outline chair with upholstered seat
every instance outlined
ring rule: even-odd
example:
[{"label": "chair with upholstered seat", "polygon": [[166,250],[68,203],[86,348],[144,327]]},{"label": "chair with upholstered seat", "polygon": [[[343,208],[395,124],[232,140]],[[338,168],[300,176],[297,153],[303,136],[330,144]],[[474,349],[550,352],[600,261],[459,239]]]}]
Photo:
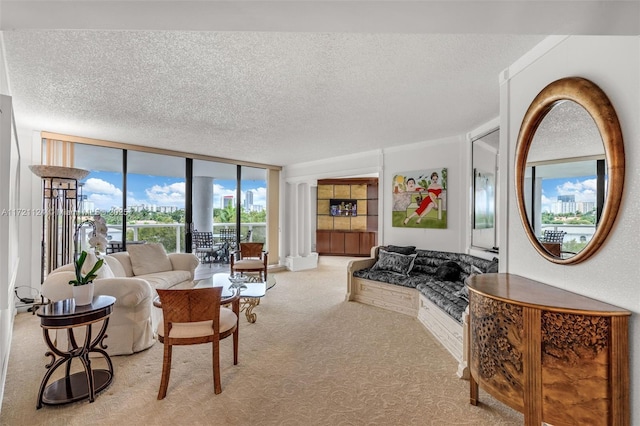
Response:
[{"label": "chair with upholstered seat", "polygon": [[[169,380],[171,366],[173,345],[189,345],[207,343],[212,343],[214,392],[218,395],[222,391],[220,378],[219,355],[219,341],[233,334],[233,347],[234,365],[238,364],[238,333],[239,301],[240,295],[237,291],[232,298],[221,299],[222,287],[211,287],[180,290],[169,290],[157,289],[163,316],[163,323],[158,326],[158,340],[164,344],[164,351],[161,383],[157,399],[162,399],[166,396]],[[221,304],[231,304],[231,309],[221,306]]]},{"label": "chair with upholstered seat", "polygon": [[267,270],[268,252],[263,251],[263,243],[259,242],[245,242],[240,244],[240,249],[234,252],[231,257],[231,274],[238,273],[244,274],[247,273],[259,273],[262,279],[266,282],[267,278]]}]

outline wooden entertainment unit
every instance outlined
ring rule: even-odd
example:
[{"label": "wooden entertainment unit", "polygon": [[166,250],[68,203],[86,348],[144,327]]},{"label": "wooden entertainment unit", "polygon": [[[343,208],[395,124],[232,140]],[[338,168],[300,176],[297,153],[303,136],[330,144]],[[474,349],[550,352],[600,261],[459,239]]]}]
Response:
[{"label": "wooden entertainment unit", "polygon": [[378,213],[378,178],[347,178],[343,179],[318,179],[317,212],[316,250],[320,255],[370,256],[371,248],[377,245]]},{"label": "wooden entertainment unit", "polygon": [[554,425],[580,424],[599,425],[630,425],[629,392],[629,356],[628,323],[631,312],[618,307],[516,275],[501,273],[476,275],[468,279],[470,306],[470,399],[473,406],[478,404],[478,385],[498,400],[523,413],[526,425],[539,425],[543,422]]}]

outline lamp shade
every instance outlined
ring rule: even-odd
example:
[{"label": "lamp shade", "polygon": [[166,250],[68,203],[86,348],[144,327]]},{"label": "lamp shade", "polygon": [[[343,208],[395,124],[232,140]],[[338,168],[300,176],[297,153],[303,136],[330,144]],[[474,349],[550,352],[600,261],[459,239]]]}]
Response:
[{"label": "lamp shade", "polygon": [[80,180],[87,176],[90,172],[87,170],[76,168],[56,166],[46,165],[30,165],[29,167],[32,172],[36,175],[42,178],[54,178],[69,179]]}]

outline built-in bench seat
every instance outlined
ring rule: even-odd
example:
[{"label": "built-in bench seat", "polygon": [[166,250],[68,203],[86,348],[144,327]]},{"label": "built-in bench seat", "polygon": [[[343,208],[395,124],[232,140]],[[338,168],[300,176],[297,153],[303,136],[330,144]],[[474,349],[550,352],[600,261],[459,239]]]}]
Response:
[{"label": "built-in bench seat", "polygon": [[458,376],[467,377],[466,352],[466,309],[468,305],[468,293],[465,286],[465,280],[472,274],[491,272],[497,272],[497,259],[491,260],[479,258],[468,254],[416,249],[412,247],[383,246],[373,247],[370,258],[351,261],[348,267],[348,279],[347,300],[369,304],[416,317],[452,354],[459,362]]}]

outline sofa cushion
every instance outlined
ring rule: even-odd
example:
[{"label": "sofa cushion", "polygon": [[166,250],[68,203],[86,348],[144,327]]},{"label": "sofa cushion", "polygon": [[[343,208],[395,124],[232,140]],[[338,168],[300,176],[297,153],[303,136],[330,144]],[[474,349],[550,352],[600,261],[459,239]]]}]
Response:
[{"label": "sofa cushion", "polygon": [[446,281],[442,281],[434,278],[434,279],[424,281],[417,285],[416,289],[450,316],[459,323],[462,323],[463,314],[468,304],[468,300],[455,294],[465,286],[461,282]]},{"label": "sofa cushion", "polygon": [[172,264],[162,244],[158,243],[149,243],[145,244],[133,244],[127,247],[134,275],[137,276],[160,272],[172,271]]},{"label": "sofa cushion", "polygon": [[117,259],[110,255],[108,255],[104,257],[106,265],[107,263],[113,273],[114,277],[126,277],[127,275],[123,266],[122,266],[121,262],[117,260]]},{"label": "sofa cushion", "polygon": [[[355,277],[406,287],[415,288],[455,320],[461,324],[464,311],[468,305],[468,289],[463,282],[472,274],[489,270],[497,266],[497,258],[492,261],[466,254],[417,249],[415,253],[414,266],[409,274],[405,275],[394,272],[369,268],[353,271],[353,276]],[[458,275],[457,279],[451,280],[442,279],[437,276],[438,268],[444,265],[457,269]],[[380,247],[379,253],[384,251],[384,247]]]},{"label": "sofa cushion", "polygon": [[460,273],[463,269],[456,262],[452,261],[448,261],[436,268],[436,277],[444,281],[458,281],[460,278]]},{"label": "sofa cushion", "polygon": [[154,289],[167,289],[183,282],[191,280],[191,275],[189,271],[177,270],[175,271],[168,271],[155,273],[151,273],[137,276],[136,277],[146,280]]},{"label": "sofa cushion", "polygon": [[379,250],[379,254],[378,259],[372,268],[372,270],[380,270],[392,272],[404,275],[408,275],[413,267],[416,255],[417,254],[405,255],[384,250]]},{"label": "sofa cushion", "polygon": [[355,277],[392,284],[400,286],[414,288],[425,279],[424,275],[416,275],[414,274],[406,275],[384,270],[375,270],[367,268],[367,269],[358,270],[353,272],[353,276]]},{"label": "sofa cushion", "polygon": [[133,268],[132,270],[131,260],[128,252],[124,251],[126,252],[122,252],[112,253],[106,257],[112,257],[118,261],[121,265],[125,273],[125,277],[133,277],[134,275]]},{"label": "sofa cushion", "polygon": [[406,255],[410,255],[414,253],[415,253],[416,246],[403,246],[389,245],[382,248],[383,249],[389,252],[392,252]]},{"label": "sofa cushion", "polygon": [[465,284],[462,288],[454,293],[454,296],[462,298],[468,302],[469,300],[469,294],[467,285]]}]

